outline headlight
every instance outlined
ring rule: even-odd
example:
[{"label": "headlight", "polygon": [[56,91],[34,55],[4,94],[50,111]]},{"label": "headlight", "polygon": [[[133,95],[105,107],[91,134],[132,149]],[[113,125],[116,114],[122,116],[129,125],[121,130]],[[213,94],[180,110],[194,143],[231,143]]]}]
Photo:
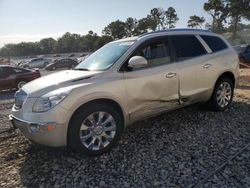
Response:
[{"label": "headlight", "polygon": [[44,95],[36,100],[36,101],[33,106],[33,112],[45,112],[51,109],[58,104],[71,92],[72,88],[61,88],[63,89],[59,89]]}]

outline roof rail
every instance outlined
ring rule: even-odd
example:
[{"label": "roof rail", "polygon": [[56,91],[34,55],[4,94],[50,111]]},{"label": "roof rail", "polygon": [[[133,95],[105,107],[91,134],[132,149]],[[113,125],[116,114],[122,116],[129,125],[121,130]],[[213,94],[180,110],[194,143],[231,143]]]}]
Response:
[{"label": "roof rail", "polygon": [[210,33],[211,32],[210,30],[198,29],[184,28],[179,28],[177,29],[168,29],[155,31],[151,32],[145,33],[139,36],[140,37],[153,34],[158,33],[169,32],[182,31],[186,31],[201,32],[206,32]]}]

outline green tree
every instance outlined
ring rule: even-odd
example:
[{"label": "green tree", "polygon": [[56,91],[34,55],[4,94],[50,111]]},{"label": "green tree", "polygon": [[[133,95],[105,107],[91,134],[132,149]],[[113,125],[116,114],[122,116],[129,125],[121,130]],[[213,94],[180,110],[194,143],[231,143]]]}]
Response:
[{"label": "green tree", "polygon": [[224,0],[208,0],[208,2],[204,3],[204,5],[203,7],[206,12],[211,15],[212,19],[211,30],[214,32],[222,33],[223,31],[223,23],[225,20],[227,16],[227,10],[225,5]]},{"label": "green tree", "polygon": [[233,39],[236,38],[237,33],[237,29],[239,24],[244,18],[249,20],[250,18],[250,0],[227,0],[226,3],[227,3],[226,8],[227,6],[228,15],[230,16],[231,20],[232,29],[233,33],[232,37]]},{"label": "green tree", "polygon": [[114,40],[113,39],[111,36],[102,35],[104,36],[99,37],[97,41],[97,44],[96,49],[97,49]]},{"label": "green tree", "polygon": [[139,20],[137,26],[135,30],[135,34],[138,35],[142,34],[147,32],[150,27],[149,20],[148,18],[143,18]]},{"label": "green tree", "polygon": [[193,28],[198,28],[196,27],[202,28],[202,24],[203,25],[205,21],[204,17],[200,17],[196,15],[190,16],[190,19],[188,21],[188,25],[186,26]]},{"label": "green tree", "polygon": [[81,51],[88,51],[88,52],[96,50],[98,45],[98,41],[100,37],[95,33],[93,31],[89,31],[87,35],[81,37],[80,48]]},{"label": "green tree", "polygon": [[115,39],[120,39],[124,37],[125,35],[126,37],[126,26],[125,22],[119,21],[121,20],[117,20],[113,22],[112,22],[107,26],[106,26],[102,32],[105,35],[112,36],[114,40]]},{"label": "green tree", "polygon": [[157,27],[158,26],[158,27],[159,29],[159,25],[157,25],[157,24],[156,20],[154,19],[152,15],[147,15],[147,16],[144,21],[146,25],[144,25],[148,28],[147,29],[154,31],[156,31]]},{"label": "green tree", "polygon": [[173,7],[169,7],[167,11],[165,11],[165,21],[167,28],[175,28],[175,26],[177,22],[179,19],[177,15],[176,11]]},{"label": "green tree", "polygon": [[128,18],[127,19],[125,23],[126,35],[128,37],[129,37],[133,36],[136,28],[137,22],[137,20],[131,17],[130,17]]},{"label": "green tree", "polygon": [[40,40],[39,44],[40,48],[40,52],[43,54],[47,54],[54,53],[56,48],[56,45],[57,41],[55,39],[51,38],[46,38],[41,40]]},{"label": "green tree", "polygon": [[147,16],[151,24],[150,28],[154,31],[157,29],[157,26],[159,31],[160,28],[162,24],[163,26],[162,20],[162,16],[164,12],[162,8],[153,8],[152,10],[151,8],[150,15]]},{"label": "green tree", "polygon": [[58,39],[56,50],[58,52],[66,53],[69,52],[77,52],[79,49],[80,48],[78,40],[79,41],[81,37],[81,36],[77,34],[72,34],[68,32],[66,32],[63,36]]}]

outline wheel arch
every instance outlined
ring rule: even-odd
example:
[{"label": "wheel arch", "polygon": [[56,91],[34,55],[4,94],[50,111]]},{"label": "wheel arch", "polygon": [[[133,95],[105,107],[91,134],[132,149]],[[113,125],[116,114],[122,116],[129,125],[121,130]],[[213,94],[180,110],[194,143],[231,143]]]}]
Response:
[{"label": "wheel arch", "polygon": [[236,79],[234,74],[230,71],[226,71],[222,73],[217,77],[217,78],[214,83],[213,88],[212,86],[211,92],[209,96],[209,100],[211,100],[215,87],[217,82],[221,79],[225,77],[227,77],[231,79],[234,87],[235,85]]},{"label": "wheel arch", "polygon": [[93,99],[88,101],[83,104],[82,104],[75,110],[74,111],[70,118],[69,123],[70,123],[76,114],[84,108],[89,105],[96,104],[106,104],[112,106],[119,114],[121,118],[123,123],[123,127],[125,127],[125,118],[126,120],[124,112],[120,104],[116,101],[112,99],[108,98],[99,98],[97,99]]},{"label": "wheel arch", "polygon": [[236,82],[235,76],[231,71],[227,71],[221,74],[220,75],[217,79],[215,84],[214,83],[214,87],[217,82],[219,82],[217,81],[223,78],[226,77],[232,80],[233,86],[235,86],[235,80]]}]

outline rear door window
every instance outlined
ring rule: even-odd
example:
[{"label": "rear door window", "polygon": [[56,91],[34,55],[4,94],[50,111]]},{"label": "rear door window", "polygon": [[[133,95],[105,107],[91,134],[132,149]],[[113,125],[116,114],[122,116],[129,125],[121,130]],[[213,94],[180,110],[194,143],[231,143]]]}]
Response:
[{"label": "rear door window", "polygon": [[217,52],[223,50],[227,48],[227,46],[223,40],[221,38],[213,36],[209,36],[201,35],[201,37],[207,44],[213,52]]},{"label": "rear door window", "polygon": [[202,45],[196,37],[192,35],[183,35],[179,36],[171,36],[170,38],[174,47],[178,62],[179,61],[181,61],[196,57],[203,55],[207,53],[203,46]]}]

